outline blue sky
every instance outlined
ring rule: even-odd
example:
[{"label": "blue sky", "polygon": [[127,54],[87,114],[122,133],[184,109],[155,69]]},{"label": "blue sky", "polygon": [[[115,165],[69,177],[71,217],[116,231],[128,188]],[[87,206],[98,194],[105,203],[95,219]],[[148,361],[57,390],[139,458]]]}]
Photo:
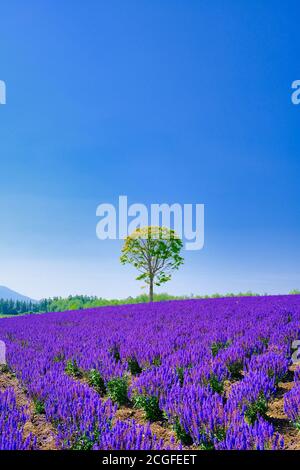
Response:
[{"label": "blue sky", "polygon": [[239,1],[147,0],[105,1],[12,0],[1,5],[0,56],[0,79],[6,81],[8,103],[0,108],[0,282],[35,298],[80,293],[111,297],[134,295],[141,292],[134,270],[119,265],[120,241],[98,241],[95,234],[97,205],[103,202],[116,203],[119,195],[128,195],[129,203],[205,203],[205,246],[202,251],[184,253],[186,264],[163,289],[173,293],[205,293],[247,290],[274,293],[284,293],[300,286],[299,212],[300,132],[300,107],[291,104],[291,83],[300,78],[299,3],[295,1]]}]

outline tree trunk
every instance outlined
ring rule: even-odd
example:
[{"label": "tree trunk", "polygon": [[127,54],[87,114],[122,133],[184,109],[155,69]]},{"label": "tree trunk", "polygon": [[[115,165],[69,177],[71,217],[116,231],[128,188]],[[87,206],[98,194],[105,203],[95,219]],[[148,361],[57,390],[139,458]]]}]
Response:
[{"label": "tree trunk", "polygon": [[154,279],[150,278],[149,294],[149,301],[152,302],[153,302],[153,280]]}]

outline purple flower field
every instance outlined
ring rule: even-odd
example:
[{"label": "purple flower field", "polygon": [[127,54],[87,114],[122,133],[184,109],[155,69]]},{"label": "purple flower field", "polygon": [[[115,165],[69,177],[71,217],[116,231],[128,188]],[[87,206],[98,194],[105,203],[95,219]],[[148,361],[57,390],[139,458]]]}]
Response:
[{"label": "purple flower field", "polygon": [[[102,308],[86,310],[9,318],[0,320],[0,339],[6,343],[8,372],[14,374],[26,394],[29,403],[53,426],[57,449],[190,449],[246,450],[281,449],[285,447],[284,438],[274,427],[268,415],[269,406],[276,397],[279,385],[296,368],[291,366],[292,342],[300,337],[300,297],[295,295],[176,301]],[[18,406],[13,389],[0,393],[0,449],[37,449],[35,437],[26,432],[26,408]],[[284,396],[284,412],[295,428],[300,427],[300,369],[292,376],[293,386]]]}]

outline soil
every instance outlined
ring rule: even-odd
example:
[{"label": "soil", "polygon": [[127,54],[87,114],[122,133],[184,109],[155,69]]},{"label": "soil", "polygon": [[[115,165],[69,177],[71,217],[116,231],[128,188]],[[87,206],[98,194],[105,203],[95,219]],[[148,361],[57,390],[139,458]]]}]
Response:
[{"label": "soil", "polygon": [[[123,407],[118,409],[116,413],[116,419],[124,421],[129,419],[130,420],[134,419],[139,424],[143,425],[147,424],[147,420],[145,418],[145,414],[143,410],[139,409]],[[174,433],[163,421],[159,422],[151,423],[150,426],[152,433],[155,434],[158,439],[163,439],[166,446],[171,445],[171,439],[176,440]]]},{"label": "soil", "polygon": [[0,370],[0,391],[4,391],[9,388],[13,388],[15,392],[17,405],[20,407],[25,407],[29,415],[29,418],[25,425],[24,432],[25,430],[25,439],[30,433],[36,437],[38,450],[56,450],[56,437],[54,428],[51,425],[46,419],[45,415],[36,413],[32,401],[28,399],[24,391],[15,376],[11,373],[6,371]]},{"label": "soil", "polygon": [[[15,391],[18,406],[27,408],[29,414],[29,418],[25,426],[26,437],[30,433],[36,437],[37,441],[37,446],[39,450],[56,450],[56,435],[55,430],[43,414],[37,414],[33,403],[27,396],[14,374],[6,371],[0,370],[0,392],[12,387]],[[284,412],[284,395],[293,388],[294,384],[293,380],[294,368],[292,365],[286,378],[278,384],[278,388],[274,398],[269,404],[267,415],[268,420],[272,423],[276,431],[283,435],[285,444],[284,450],[300,450],[300,433],[288,419]],[[127,407],[121,407],[116,412],[115,419],[126,420],[133,419],[138,423],[142,425],[147,424],[143,410]],[[158,439],[163,439],[166,445],[171,445],[171,439],[175,439],[174,432],[164,421],[150,424],[151,429]],[[227,397],[232,385],[229,381],[225,383],[225,394]]]},{"label": "soil", "polygon": [[292,389],[294,385],[293,378],[295,366],[291,366],[288,373],[287,377],[283,381],[279,383],[276,394],[273,400],[270,402],[267,414],[268,418],[273,425],[276,431],[283,435],[285,444],[284,447],[285,450],[300,450],[300,433],[293,425],[289,420],[284,412],[284,396],[288,391]]}]

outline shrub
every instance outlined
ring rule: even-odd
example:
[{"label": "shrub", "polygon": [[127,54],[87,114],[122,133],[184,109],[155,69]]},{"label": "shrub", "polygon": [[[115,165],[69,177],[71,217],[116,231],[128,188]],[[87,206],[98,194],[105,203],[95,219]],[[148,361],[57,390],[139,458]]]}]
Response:
[{"label": "shrub", "polygon": [[132,357],[134,358],[130,358],[127,360],[129,369],[132,375],[137,375],[141,373],[142,372],[142,368],[140,367],[138,362],[136,358]]},{"label": "shrub", "polygon": [[120,406],[125,405],[128,403],[128,382],[127,377],[118,377],[111,379],[107,384],[107,388],[109,397]]},{"label": "shrub", "polygon": [[82,373],[79,367],[78,366],[77,361],[74,359],[70,360],[69,360],[66,362],[65,371],[67,374],[76,378],[78,378],[82,377]]},{"label": "shrub", "polygon": [[145,412],[146,419],[151,422],[160,421],[164,420],[164,416],[162,411],[159,406],[159,401],[157,397],[153,396],[137,395],[134,399],[134,403],[135,407],[140,408],[142,408]]},{"label": "shrub", "polygon": [[225,349],[229,346],[229,342],[223,342],[219,341],[217,342],[213,342],[211,345],[211,351],[214,358],[218,353],[220,350]]},{"label": "shrub", "polygon": [[81,450],[85,451],[92,450],[95,443],[97,439],[95,438],[93,439],[85,434],[81,435],[83,436],[76,436],[71,444],[70,449],[73,450]]},{"label": "shrub", "polygon": [[191,437],[189,433],[186,432],[184,428],[180,423],[179,418],[176,418],[174,426],[174,430],[177,438],[183,445],[188,446],[192,445],[193,443],[192,437]]},{"label": "shrub", "polygon": [[38,414],[44,414],[45,412],[45,406],[42,400],[38,399],[34,399],[34,404],[35,412]]},{"label": "shrub", "polygon": [[214,431],[212,436],[204,435],[203,437],[203,441],[200,445],[200,449],[203,450],[215,450],[215,443],[218,442],[223,442],[226,437],[226,431],[224,427],[220,426],[214,430]]},{"label": "shrub", "polygon": [[227,364],[227,367],[231,375],[231,378],[234,380],[238,380],[242,378],[242,376],[241,372],[243,369],[243,362],[239,360]]},{"label": "shrub", "polygon": [[222,380],[221,382],[215,374],[212,374],[212,375],[209,380],[209,383],[213,391],[218,393],[222,393],[224,389],[224,384]]},{"label": "shrub", "polygon": [[147,397],[144,404],[144,410],[146,415],[146,419],[152,422],[158,421],[162,421],[164,417],[163,418],[163,413],[159,406],[159,402],[157,397],[155,396],[150,396],[152,397]]},{"label": "shrub", "polygon": [[117,363],[118,362],[121,360],[119,349],[115,344],[110,350],[110,352]]},{"label": "shrub", "polygon": [[97,392],[102,395],[105,395],[106,391],[105,383],[99,371],[95,369],[91,369],[88,373],[88,381],[89,385],[96,389]]},{"label": "shrub", "polygon": [[259,397],[256,401],[249,404],[245,412],[245,417],[249,424],[253,425],[258,418],[259,416],[263,417],[265,416],[268,409],[268,402],[262,392]]}]

